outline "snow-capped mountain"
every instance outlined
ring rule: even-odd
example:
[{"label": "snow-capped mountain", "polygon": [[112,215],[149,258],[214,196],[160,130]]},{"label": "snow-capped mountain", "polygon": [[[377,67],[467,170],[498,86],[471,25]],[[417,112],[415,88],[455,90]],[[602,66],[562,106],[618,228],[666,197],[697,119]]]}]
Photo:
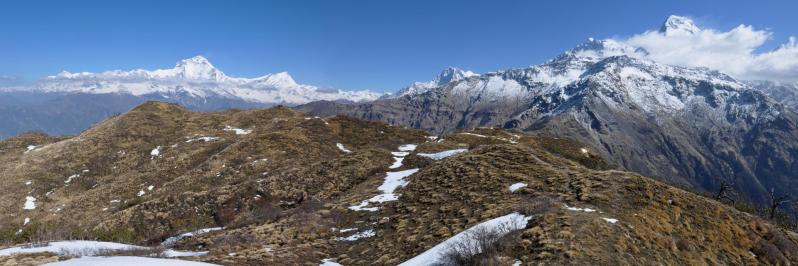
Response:
[{"label": "snow-capped mountain", "polygon": [[438,76],[429,81],[423,82],[415,82],[411,85],[402,89],[396,93],[388,96],[387,98],[393,98],[408,95],[420,94],[426,92],[431,89],[439,87],[454,81],[458,81],[470,77],[479,75],[471,71],[464,70],[454,67],[448,67],[441,72]]},{"label": "snow-capped mountain", "polygon": [[666,20],[660,28],[660,32],[668,35],[683,34],[694,34],[700,31],[700,30],[691,19],[683,16],[670,15]]},{"label": "snow-capped mountain", "polygon": [[778,102],[796,110],[798,110],[798,82],[791,83],[787,82],[780,82],[757,80],[759,81],[747,81],[746,83],[751,86],[765,93]]},{"label": "snow-capped mountain", "polygon": [[204,57],[197,56],[179,62],[172,69],[160,69],[151,71],[139,69],[127,71],[116,70],[99,73],[82,72],[78,73],[63,72],[57,75],[48,77],[32,87],[16,88],[18,90],[30,90],[42,92],[80,93],[97,94],[118,93],[139,96],[159,96],[166,99],[178,96],[201,99],[208,98],[218,98],[265,104],[281,104],[294,105],[319,100],[335,101],[340,100],[357,102],[378,99],[383,94],[367,91],[347,91],[322,89],[314,86],[299,84],[286,72],[276,73],[254,78],[229,77],[215,67]]},{"label": "snow-capped mountain", "polygon": [[229,77],[203,57],[197,56],[178,62],[173,68],[152,70],[116,70],[97,73],[84,72],[74,73],[64,71],[56,75],[47,77],[31,85],[0,88],[0,139],[13,136],[26,131],[42,131],[54,135],[75,134],[108,117],[125,112],[142,103],[153,100],[177,103],[194,111],[217,111],[232,108],[262,108],[280,104],[289,106],[321,100],[347,102],[359,102],[377,99],[385,94],[366,91],[348,91],[324,89],[315,86],[299,84],[286,72],[270,74],[255,78]]},{"label": "snow-capped mountain", "polygon": [[[379,120],[399,125],[420,128],[439,134],[457,129],[496,126],[575,139],[594,147],[613,162],[623,167],[673,183],[708,190],[715,189],[721,176],[733,180],[742,194],[755,202],[764,202],[769,189],[774,187],[786,193],[798,193],[798,185],[790,181],[798,166],[798,115],[744,82],[716,70],[668,65],[647,59],[647,51],[615,40],[592,39],[542,64],[525,68],[492,72],[455,81],[409,96],[352,105],[324,103],[307,104],[299,109],[320,114],[342,114]],[[696,26],[686,17],[670,16],[661,28],[663,34],[691,34]]]}]

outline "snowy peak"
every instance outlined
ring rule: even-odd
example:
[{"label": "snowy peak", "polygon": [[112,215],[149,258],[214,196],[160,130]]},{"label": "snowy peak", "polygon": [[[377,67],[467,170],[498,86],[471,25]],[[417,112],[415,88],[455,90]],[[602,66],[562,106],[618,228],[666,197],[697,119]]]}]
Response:
[{"label": "snowy peak", "polygon": [[257,77],[257,82],[266,85],[274,86],[278,87],[285,86],[299,86],[288,72],[280,72],[278,73],[271,74],[258,78]]},{"label": "snowy peak", "polygon": [[217,69],[203,56],[196,56],[191,58],[179,61],[173,69],[161,70],[153,71],[153,76],[163,78],[177,78],[189,80],[200,80],[198,81],[208,80],[221,81],[227,78],[221,71]]},{"label": "snowy peak", "polygon": [[[606,39],[600,40],[589,37],[587,41],[566,52],[564,56],[569,58],[567,59],[574,59],[570,57],[575,57],[580,60],[588,60],[586,61],[596,62],[604,58],[621,55],[630,55],[630,56],[639,54],[641,55],[646,53],[644,50],[612,39]],[[564,58],[562,56],[558,56],[555,60]]]},{"label": "snowy peak", "polygon": [[682,16],[670,15],[666,20],[660,28],[660,32],[667,35],[682,34],[693,34],[697,33],[700,29],[696,26],[692,19]]},{"label": "snowy peak", "polygon": [[441,71],[439,75],[434,78],[430,81],[422,82],[415,82],[410,86],[402,89],[394,95],[389,96],[389,98],[400,97],[406,95],[412,95],[424,93],[432,89],[440,87],[449,83],[461,80],[473,76],[477,76],[480,74],[454,67],[448,67]]},{"label": "snowy peak", "polygon": [[323,89],[314,86],[299,84],[286,71],[252,78],[229,77],[212,65],[206,57],[197,56],[176,62],[175,68],[151,70],[136,69],[124,71],[115,70],[98,73],[84,72],[77,73],[63,72],[55,76],[51,76],[30,87],[20,87],[19,90],[31,90],[47,92],[63,92],[100,94],[119,93],[137,96],[158,97],[169,99],[174,97],[193,98],[214,98],[259,103],[296,105],[321,100],[335,101],[342,100],[357,102],[375,100],[384,94],[367,91],[346,91]]},{"label": "snowy peak", "polygon": [[476,76],[477,74],[471,71],[467,71],[454,67],[448,67],[441,72],[433,81],[435,81],[437,85],[443,85],[453,81],[461,80],[462,79],[473,76]]}]

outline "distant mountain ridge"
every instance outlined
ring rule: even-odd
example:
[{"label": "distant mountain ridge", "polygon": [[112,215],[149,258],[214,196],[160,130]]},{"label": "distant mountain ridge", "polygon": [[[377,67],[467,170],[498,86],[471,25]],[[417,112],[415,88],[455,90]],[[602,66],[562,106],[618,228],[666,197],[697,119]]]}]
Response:
[{"label": "distant mountain ridge", "polygon": [[295,105],[317,100],[344,100],[356,102],[378,99],[383,94],[369,91],[348,91],[323,89],[315,86],[299,84],[286,72],[270,74],[255,78],[247,78],[229,77],[215,67],[202,55],[179,61],[174,68],[149,71],[140,69],[126,71],[116,70],[97,73],[85,72],[73,73],[64,71],[57,75],[48,77],[32,86],[7,88],[6,91],[32,91],[45,92],[102,94],[113,93],[129,94],[136,96],[160,96],[166,99],[180,95],[196,98],[208,98],[215,97],[264,104],[278,104]]},{"label": "distant mountain ridge", "polygon": [[56,135],[75,134],[112,115],[125,112],[138,105],[151,100],[177,103],[196,111],[215,111],[233,108],[262,108],[277,105],[291,106],[319,100],[355,102],[374,100],[384,95],[378,92],[333,90],[297,83],[288,72],[269,74],[255,78],[228,77],[201,55],[179,61],[174,68],[151,70],[136,69],[127,71],[116,70],[97,73],[85,72],[74,73],[65,71],[45,78],[31,85],[0,88],[0,122],[4,123],[0,130],[0,139],[10,137],[26,131],[41,131]]}]

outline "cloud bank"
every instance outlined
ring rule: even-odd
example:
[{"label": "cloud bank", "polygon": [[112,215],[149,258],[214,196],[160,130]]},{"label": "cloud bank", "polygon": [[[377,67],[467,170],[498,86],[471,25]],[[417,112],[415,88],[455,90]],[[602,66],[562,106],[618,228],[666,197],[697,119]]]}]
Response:
[{"label": "cloud bank", "polygon": [[652,60],[668,64],[693,67],[705,67],[721,71],[743,80],[769,80],[785,82],[798,82],[798,45],[795,37],[790,37],[788,42],[771,51],[759,53],[755,51],[772,38],[773,33],[765,30],[758,30],[748,25],[741,25],[728,31],[720,31],[713,29],[703,29],[696,26],[691,19],[684,17],[670,16],[659,31],[650,31],[617,41],[645,49],[648,53],[645,57]]}]

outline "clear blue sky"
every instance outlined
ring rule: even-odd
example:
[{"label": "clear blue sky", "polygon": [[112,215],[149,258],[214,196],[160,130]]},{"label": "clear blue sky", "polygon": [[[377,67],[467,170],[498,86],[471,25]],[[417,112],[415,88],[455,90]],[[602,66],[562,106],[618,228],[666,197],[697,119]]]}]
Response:
[{"label": "clear blue sky", "polygon": [[622,37],[657,28],[668,14],[691,15],[700,25],[726,30],[742,23],[769,29],[775,33],[771,48],[798,34],[798,1],[431,1],[160,1],[29,1],[3,1],[0,5],[0,79],[19,77],[29,81],[64,70],[93,72],[114,69],[153,68],[170,68],[180,59],[202,54],[224,72],[232,76],[253,77],[272,72],[289,71],[299,83],[346,89],[369,89],[381,91],[393,91],[413,81],[430,79],[446,66],[456,66],[480,72],[538,64],[590,37]]}]

